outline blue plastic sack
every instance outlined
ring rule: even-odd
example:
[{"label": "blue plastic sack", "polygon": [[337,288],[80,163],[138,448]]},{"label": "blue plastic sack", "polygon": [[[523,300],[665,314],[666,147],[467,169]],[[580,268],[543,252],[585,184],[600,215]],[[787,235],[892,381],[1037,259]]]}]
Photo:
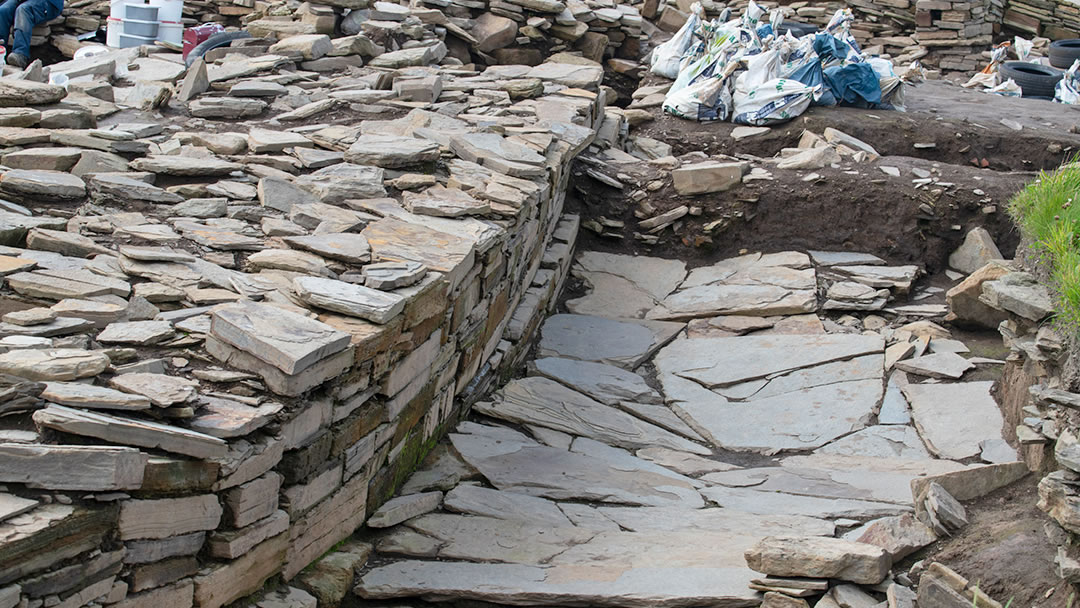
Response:
[{"label": "blue plastic sack", "polygon": [[844,61],[852,50],[848,44],[832,35],[827,33],[817,33],[814,39],[813,48],[821,60],[823,64],[828,64],[835,61]]},{"label": "blue plastic sack", "polygon": [[881,103],[881,89],[877,74],[868,63],[856,63],[843,66],[836,66],[823,69],[823,74],[825,82],[840,104],[866,108]]},{"label": "blue plastic sack", "polygon": [[830,88],[825,85],[823,69],[820,61],[816,59],[808,62],[789,74],[788,78],[802,83],[811,87],[816,87],[820,85],[820,94],[813,99],[811,105],[828,106],[833,106],[837,105],[837,101]]}]

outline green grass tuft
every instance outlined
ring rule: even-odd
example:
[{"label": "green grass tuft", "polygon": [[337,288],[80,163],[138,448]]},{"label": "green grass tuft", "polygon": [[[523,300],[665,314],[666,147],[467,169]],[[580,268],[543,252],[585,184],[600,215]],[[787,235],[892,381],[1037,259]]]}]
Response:
[{"label": "green grass tuft", "polygon": [[1011,217],[1028,239],[1040,262],[1046,265],[1058,297],[1057,319],[1061,325],[1076,334],[1080,334],[1080,164],[1074,159],[1056,170],[1040,172],[1038,178],[1029,184],[1010,201],[1008,210]]}]

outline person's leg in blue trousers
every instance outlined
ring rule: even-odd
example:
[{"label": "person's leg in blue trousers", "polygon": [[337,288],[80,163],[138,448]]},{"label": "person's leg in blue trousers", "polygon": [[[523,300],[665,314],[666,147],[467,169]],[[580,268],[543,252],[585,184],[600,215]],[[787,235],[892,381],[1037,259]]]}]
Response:
[{"label": "person's leg in blue trousers", "polygon": [[16,10],[20,0],[4,0],[0,6],[0,41],[7,42],[14,22]]},{"label": "person's leg in blue trousers", "polygon": [[58,17],[63,7],[63,0],[26,0],[15,8],[14,31],[12,38],[11,51],[13,55],[18,55],[28,60],[30,56],[30,41],[33,28],[37,25],[51,20]]}]

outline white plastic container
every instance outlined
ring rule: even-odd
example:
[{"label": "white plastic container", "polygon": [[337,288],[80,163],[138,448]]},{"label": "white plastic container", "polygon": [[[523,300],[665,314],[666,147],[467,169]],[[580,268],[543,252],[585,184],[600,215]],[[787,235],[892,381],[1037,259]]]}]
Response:
[{"label": "white plastic container", "polygon": [[184,25],[181,23],[163,22],[159,23],[157,39],[170,44],[179,46],[183,44],[183,39]]},{"label": "white plastic container", "polygon": [[[127,19],[154,20],[177,23],[182,22],[183,0],[110,0],[110,17],[118,19]],[[149,9],[158,9],[152,18],[147,18],[152,10]],[[137,17],[140,12],[143,17]]]},{"label": "white plastic container", "polygon": [[158,35],[159,25],[158,21],[146,21],[130,19],[122,19],[123,29],[123,34],[146,38],[156,39]]},{"label": "white plastic container", "polygon": [[129,48],[144,45],[153,45],[155,41],[155,36],[146,37],[130,34],[125,31],[125,24],[123,19],[109,17],[107,20],[107,31],[106,42],[107,46],[115,48]]},{"label": "white plastic container", "polygon": [[156,22],[159,21],[158,14],[159,7],[143,4],[130,3],[125,5],[125,10],[124,19]]}]

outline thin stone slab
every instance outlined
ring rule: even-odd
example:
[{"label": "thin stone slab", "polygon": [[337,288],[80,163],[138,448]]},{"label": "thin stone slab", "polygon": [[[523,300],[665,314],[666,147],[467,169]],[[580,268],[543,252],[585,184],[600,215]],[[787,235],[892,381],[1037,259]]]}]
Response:
[{"label": "thin stone slab", "polygon": [[403,193],[403,205],[410,212],[420,215],[451,218],[472,215],[482,216],[491,213],[491,206],[488,201],[477,199],[462,190],[447,188],[438,184],[419,193],[407,192]]},{"label": "thin stone slab", "polygon": [[703,506],[702,498],[691,485],[666,476],[643,470],[625,471],[623,466],[596,457],[543,446],[521,436],[520,440],[505,441],[489,436],[457,433],[451,435],[451,441],[463,458],[500,490],[559,500],[583,500],[647,506],[675,506],[694,509]]},{"label": "thin stone slab", "polygon": [[512,381],[502,389],[499,403],[479,402],[473,407],[483,414],[517,423],[539,425],[575,435],[589,437],[608,444],[633,449],[656,446],[704,455],[711,454],[710,450],[620,410],[603,404],[547,378],[531,377]]},{"label": "thin stone slab", "polygon": [[[39,503],[37,500],[27,499],[5,493],[0,493],[0,522],[25,513],[37,507]],[[17,605],[18,600],[18,593],[16,590],[14,601],[11,606]],[[5,446],[0,445],[1,452]]]},{"label": "thin stone slab", "polygon": [[268,305],[244,302],[224,306],[214,309],[211,314],[211,331],[213,336],[279,369],[287,374],[296,374],[325,358],[347,348],[350,342],[350,336],[323,323],[308,318],[299,314]]},{"label": "thin stone slab", "polygon": [[212,176],[223,175],[244,169],[242,164],[222,160],[215,158],[196,158],[192,157],[159,155],[140,158],[131,162],[131,168],[137,171],[144,171],[175,176]]},{"label": "thin stone slab", "polygon": [[914,460],[928,459],[932,458],[914,427],[892,424],[874,426],[858,431],[831,443],[817,450],[815,453],[884,458],[894,458]]},{"label": "thin stone slab", "polygon": [[441,559],[451,559],[482,562],[497,562],[541,565],[573,546],[590,540],[596,532],[571,526],[555,527],[544,524],[520,521],[511,521],[487,517],[439,513],[424,515],[406,522],[405,526],[438,542],[440,546],[435,556]]},{"label": "thin stone slab", "polygon": [[284,239],[290,246],[309,251],[324,257],[352,264],[365,264],[371,260],[371,249],[365,237],[361,234],[349,233],[333,233],[307,236],[288,237]]},{"label": "thin stone slab", "polygon": [[476,241],[426,226],[412,223],[393,217],[385,217],[365,227],[362,233],[367,239],[372,249],[372,257],[376,261],[418,262],[445,275],[452,288],[457,285],[474,262]]},{"label": "thin stone slab", "polygon": [[461,484],[446,494],[443,505],[446,510],[458,513],[508,520],[523,521],[548,526],[560,527],[574,525],[553,501],[517,493],[500,491],[471,484]]},{"label": "thin stone slab", "polygon": [[224,439],[245,436],[267,425],[284,406],[278,402],[268,402],[256,407],[228,399],[216,397],[203,397],[196,416],[189,421],[189,427],[193,430]]},{"label": "thin stone slab", "polygon": [[740,567],[714,567],[702,559],[700,567],[684,567],[653,564],[638,568],[622,564],[598,570],[583,569],[583,564],[561,565],[547,568],[520,564],[480,564],[456,562],[404,561],[376,568],[361,577],[356,593],[368,600],[414,597],[436,600],[451,598],[468,599],[507,605],[534,606],[615,606],[627,608],[674,608],[707,604],[719,608],[739,608],[753,606],[759,602],[757,594],[746,587],[752,572]]},{"label": "thin stone slab", "polygon": [[571,313],[618,318],[641,318],[674,290],[686,275],[685,262],[642,256],[632,256],[586,251],[578,255],[575,261],[574,274],[591,286],[591,291],[585,296],[567,301],[567,308]]},{"label": "thin stone slab", "polygon": [[133,410],[147,410],[151,408],[151,402],[147,397],[123,392],[109,388],[90,384],[67,382],[49,382],[40,396],[46,401],[63,405],[88,409]]},{"label": "thin stone slab", "polygon": [[362,271],[363,285],[375,289],[390,290],[415,284],[422,280],[427,272],[426,266],[417,262],[382,262],[378,263],[365,265]]},{"label": "thin stone slab", "polygon": [[871,254],[866,253],[846,252],[820,251],[813,250],[808,252],[814,263],[820,266],[859,266],[863,265],[874,266],[882,266],[886,264],[885,260]]},{"label": "thin stone slab", "polygon": [[940,352],[908,360],[896,362],[896,368],[902,371],[922,376],[937,378],[959,379],[967,371],[976,366],[963,357],[953,352]]},{"label": "thin stone slab", "polygon": [[441,503],[443,498],[442,492],[435,491],[401,496],[392,499],[383,504],[371,515],[366,523],[369,528],[385,528],[393,526],[437,509]]},{"label": "thin stone slab", "polygon": [[709,474],[701,480],[718,485],[749,488],[763,492],[776,492],[795,495],[894,503],[899,505],[912,506],[911,481],[919,477],[956,471],[964,467],[954,462],[928,459],[921,460],[816,454],[812,456],[796,456],[785,458],[779,467],[756,467]]},{"label": "thin stone slab", "polygon": [[835,530],[834,523],[821,519],[797,515],[775,515],[752,513],[731,509],[709,508],[693,510],[665,507],[639,507],[601,506],[596,509],[605,517],[613,521],[621,528],[630,532],[675,532],[698,531],[709,534],[756,537],[785,534],[819,536],[832,536]]},{"label": "thin stone slab", "polygon": [[8,374],[36,381],[68,381],[95,376],[103,372],[110,365],[110,359],[104,352],[62,348],[60,349],[24,349],[0,354],[0,373]]},{"label": "thin stone slab", "polygon": [[298,277],[293,280],[293,287],[300,299],[313,306],[364,319],[379,324],[387,323],[403,311],[407,300],[401,296],[342,281],[316,277]]},{"label": "thin stone slab", "polygon": [[345,161],[362,165],[373,165],[386,168],[398,168],[438,160],[440,155],[438,143],[424,139],[386,135],[365,134],[358,138],[344,155]]},{"label": "thin stone slab", "polygon": [[865,427],[881,397],[883,387],[881,380],[864,380],[824,385],[745,403],[733,402],[691,381],[672,376],[663,376],[662,381],[673,408],[683,413],[702,434],[718,447],[740,451],[755,451],[763,453],[774,453],[785,450],[801,450],[817,448],[837,438]]},{"label": "thin stone slab", "polygon": [[[148,456],[137,449],[109,446],[45,445],[25,445],[0,443],[0,457],[6,465],[0,469],[0,482],[25,484],[30,487],[57,490],[109,491],[140,489]],[[0,507],[4,506],[4,494],[0,494]],[[0,520],[7,518],[0,512]]]},{"label": "thin stone slab", "polygon": [[837,361],[795,370],[784,374],[762,379],[753,380],[725,387],[715,387],[714,391],[732,400],[745,401],[752,401],[825,385],[859,380],[882,379],[883,375],[882,357],[878,354],[857,356],[849,360]]},{"label": "thin stone slab", "polygon": [[660,375],[671,374],[690,379],[710,387],[725,386],[831,362],[852,359],[859,356],[884,353],[884,342],[881,336],[853,334],[825,334],[821,335],[783,335],[682,339],[662,349],[654,360]]},{"label": "thin stone slab", "polygon": [[145,396],[153,405],[163,408],[182,405],[194,399],[197,391],[198,382],[187,378],[151,373],[127,373],[115,376],[109,381],[112,386],[122,391]]},{"label": "thin stone slab", "polygon": [[785,576],[838,579],[871,585],[879,583],[887,576],[892,564],[891,558],[879,547],[840,539],[813,537],[766,537],[745,554],[747,564],[756,571],[775,576]]},{"label": "thin stone slab", "polygon": [[175,333],[170,323],[166,321],[134,321],[110,323],[95,339],[104,344],[120,344],[149,345],[161,343],[174,337]]},{"label": "thin stone slab", "polygon": [[1002,439],[1002,429],[1004,422],[1001,412],[990,392],[993,382],[986,381],[950,384],[910,384],[902,389],[910,403],[915,423],[928,449],[938,457],[959,460],[979,455],[981,451],[980,444],[987,439]]},{"label": "thin stone slab", "polygon": [[660,448],[645,448],[636,452],[636,457],[654,462],[670,470],[693,477],[708,473],[726,471],[740,468],[739,466],[693,454]]},{"label": "thin stone slab", "polygon": [[719,284],[700,286],[678,291],[664,299],[661,303],[647,313],[645,318],[661,320],[683,320],[727,314],[757,316],[790,315],[814,312],[817,308],[816,292],[809,290],[794,290],[773,285],[734,285]]},{"label": "thin stone slab", "polygon": [[583,315],[560,314],[549,317],[542,327],[538,355],[542,357],[559,357],[604,363],[630,370],[634,369],[650,357],[654,352],[673,338],[684,327],[681,323],[629,320],[615,320]]},{"label": "thin stone slab", "polygon": [[35,423],[45,427],[69,433],[97,438],[116,443],[163,450],[202,459],[223,457],[228,452],[228,445],[223,440],[185,429],[158,423],[118,417],[92,412],[82,411],[56,405],[50,405],[44,409],[36,411],[33,416]]},{"label": "thin stone slab", "polygon": [[894,503],[849,499],[825,498],[756,490],[752,488],[712,486],[701,489],[701,493],[711,502],[723,508],[767,515],[786,516],[796,515],[824,519],[850,518],[862,520],[912,512],[912,508]]}]

